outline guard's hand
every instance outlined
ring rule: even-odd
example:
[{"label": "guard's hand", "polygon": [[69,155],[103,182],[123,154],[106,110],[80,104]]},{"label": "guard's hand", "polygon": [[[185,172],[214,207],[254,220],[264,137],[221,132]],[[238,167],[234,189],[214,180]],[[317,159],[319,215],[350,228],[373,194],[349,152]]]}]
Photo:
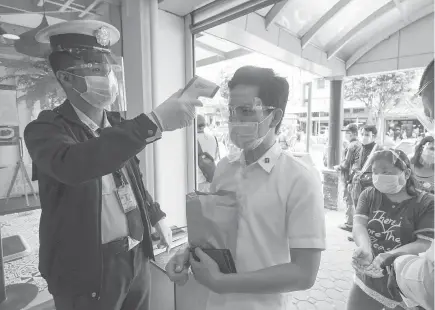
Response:
[{"label": "guard's hand", "polygon": [[189,248],[183,249],[176,253],[169,261],[165,268],[167,274],[170,280],[179,285],[184,285],[188,281],[189,275],[189,254],[190,256]]},{"label": "guard's hand", "polygon": [[215,261],[198,247],[194,249],[196,255],[200,261],[196,261],[191,253],[189,261],[192,268],[193,275],[197,282],[208,288],[212,291],[216,293],[220,293],[220,286],[219,279],[224,275],[220,272],[219,267]]},{"label": "guard's hand", "polygon": [[166,247],[166,251],[169,252],[171,248],[172,244],[172,231],[168,225],[167,224],[165,219],[161,219],[155,226],[155,228],[157,231],[160,237],[160,242],[158,246],[159,248]]},{"label": "guard's hand", "polygon": [[195,108],[203,106],[203,104],[196,98],[190,98],[186,96],[180,98],[181,92],[183,91],[179,90],[168,99],[157,107],[153,111],[157,119],[160,124],[162,131],[172,131],[186,127],[190,125],[193,121],[196,115]]}]

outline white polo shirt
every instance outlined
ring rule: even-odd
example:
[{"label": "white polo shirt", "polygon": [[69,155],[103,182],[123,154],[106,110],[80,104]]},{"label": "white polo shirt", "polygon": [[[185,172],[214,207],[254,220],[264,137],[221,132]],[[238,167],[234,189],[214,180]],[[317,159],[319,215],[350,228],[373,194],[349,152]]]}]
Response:
[{"label": "white polo shirt", "polygon": [[[313,248],[325,250],[326,239],[323,195],[319,175],[310,167],[281,150],[279,143],[275,143],[256,163],[246,167],[243,153],[239,153],[221,160],[217,167],[211,188],[212,192],[219,190],[237,191],[240,200],[241,208],[240,212],[236,256],[236,267],[239,273],[255,271],[280,264],[290,263],[291,259],[289,248]],[[287,294],[233,294],[221,295],[210,293],[207,310],[222,310],[226,309],[249,310],[282,310],[287,309]]]}]

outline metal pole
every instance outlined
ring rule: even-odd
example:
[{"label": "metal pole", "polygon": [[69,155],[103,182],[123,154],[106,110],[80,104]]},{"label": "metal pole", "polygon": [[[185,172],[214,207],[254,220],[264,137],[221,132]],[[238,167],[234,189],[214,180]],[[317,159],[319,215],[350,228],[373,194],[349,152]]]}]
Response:
[{"label": "metal pole", "polygon": [[[158,78],[157,74],[158,66],[158,47],[159,49],[158,40],[158,0],[149,0],[150,32],[150,38],[151,60],[150,66],[151,72],[151,83],[152,109],[156,108],[158,104],[158,100],[157,93],[158,90],[157,85]],[[159,157],[158,154],[158,144],[154,142],[153,149],[153,157],[154,193],[154,197],[155,201],[159,201],[158,192],[159,194],[158,187],[159,187],[158,180],[157,161]]]},{"label": "metal pole", "polygon": [[3,253],[3,249],[1,233],[1,228],[0,230],[0,304],[4,302],[5,301],[7,297],[6,294],[5,279],[4,268]]},{"label": "metal pole", "polygon": [[[197,166],[197,162],[196,125],[196,120],[195,118],[193,125],[186,128],[186,132],[187,172],[187,184],[186,193],[192,192],[192,191],[197,189],[197,176],[196,172]],[[193,78],[195,71],[194,39],[194,36],[191,31],[192,19],[192,14],[190,14],[185,16],[185,27],[184,31],[185,35],[185,83],[187,84],[190,79]]]},{"label": "metal pole", "polygon": [[341,141],[341,128],[343,121],[343,113],[342,90],[342,80],[331,80],[330,85],[330,103],[329,126],[328,156],[328,168],[331,169],[336,165],[339,164],[340,159]]},{"label": "metal pole", "polygon": [[306,152],[309,153],[310,151],[310,145],[312,130],[312,82],[306,84],[306,87],[308,87],[308,91],[307,104],[307,116],[306,135],[306,140],[307,138],[306,145]]}]

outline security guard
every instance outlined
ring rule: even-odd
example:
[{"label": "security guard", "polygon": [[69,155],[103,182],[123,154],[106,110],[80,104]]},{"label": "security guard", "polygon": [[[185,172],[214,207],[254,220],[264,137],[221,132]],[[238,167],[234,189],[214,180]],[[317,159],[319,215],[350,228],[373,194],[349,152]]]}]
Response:
[{"label": "security guard", "polygon": [[191,123],[195,114],[195,107],[202,104],[195,99],[180,99],[176,94],[160,105],[148,115],[142,114],[130,120],[123,120],[118,113],[105,110],[117,99],[119,87],[113,68],[113,60],[109,48],[119,40],[120,34],[115,27],[101,21],[79,20],[52,25],[37,34],[36,39],[40,42],[51,44],[52,52],[49,57],[51,67],[67,96],[67,100],[57,108],[41,112],[37,119],[26,127],[24,137],[33,165],[34,180],[38,180],[42,210],[40,226],[40,255],[39,270],[47,283],[58,310],[81,309],[128,310],[149,309],[150,278],[149,260],[154,258],[150,230],[153,225],[169,247],[171,240],[171,231],[164,221],[165,214],[149,195],[144,186],[136,154],[161,137],[162,132],[176,130]]}]

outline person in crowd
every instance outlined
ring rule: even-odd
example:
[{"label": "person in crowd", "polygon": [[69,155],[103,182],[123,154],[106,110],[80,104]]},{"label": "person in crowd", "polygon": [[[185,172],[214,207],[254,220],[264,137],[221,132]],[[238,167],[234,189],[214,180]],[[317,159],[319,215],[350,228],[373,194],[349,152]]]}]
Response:
[{"label": "person in crowd", "polygon": [[356,207],[358,204],[358,200],[359,196],[364,189],[373,185],[372,180],[372,172],[369,163],[366,165],[367,161],[371,154],[381,149],[382,147],[376,144],[377,128],[373,125],[365,125],[361,130],[361,142],[362,146],[359,153],[358,158],[353,168],[354,172],[355,171],[352,182],[352,198]]},{"label": "person in crowd", "polygon": [[188,276],[188,266],[191,266],[196,281],[210,289],[207,310],[235,309],[240,310],[287,310],[287,292],[306,290],[314,284],[320,263],[321,253],[325,248],[325,227],[322,190],[319,176],[313,169],[282,150],[276,139],[286,106],[289,93],[289,83],[283,78],[279,77],[270,69],[247,66],[237,70],[228,85],[230,90],[229,103],[230,116],[229,128],[231,139],[242,151],[235,155],[223,159],[219,162],[211,187],[216,190],[236,191],[240,198],[240,207],[236,261],[237,274],[222,274],[213,260],[203,253],[200,249],[196,249],[199,262],[190,257],[187,250],[176,255],[171,259],[166,268],[169,278],[179,284],[186,283]]},{"label": "person in crowd", "polygon": [[[410,162],[405,153],[399,150],[389,150],[375,152],[370,160],[373,174],[373,187],[368,188],[361,193],[355,215],[353,233],[355,242],[358,247],[355,251],[353,259],[358,266],[371,266],[376,270],[381,269],[386,258],[396,253],[417,254],[425,251],[430,247],[434,232],[434,199],[432,195],[425,193],[421,194],[416,190]],[[392,309],[406,308],[401,299],[392,297],[388,290],[388,275],[380,278],[375,278],[357,271],[355,281],[349,295],[347,310],[381,310],[385,307]]]},{"label": "person in crowd", "polygon": [[[202,154],[199,155],[206,156],[210,161],[210,165],[215,165],[220,159],[219,145],[216,137],[211,133],[206,131],[206,122],[204,116],[198,114],[197,119],[197,130],[198,152]],[[210,182],[213,177],[212,173],[204,169],[204,171],[201,170],[202,164],[197,170],[198,186],[198,190],[202,192],[208,192],[210,189]],[[200,161],[201,159],[197,160]]]},{"label": "person in crowd", "polygon": [[344,183],[344,199],[346,203],[346,217],[345,224],[338,227],[342,229],[351,232],[353,225],[354,206],[351,194],[352,186],[353,168],[358,160],[359,152],[360,154],[361,144],[358,138],[358,128],[356,124],[350,124],[342,131],[345,131],[345,138],[349,143],[347,148],[343,159],[341,164],[333,168],[341,172],[341,176],[340,181]]},{"label": "person in crowd", "polygon": [[434,163],[435,159],[434,149],[435,151],[434,142],[434,136],[427,136],[420,141],[415,150],[414,156],[411,161],[414,174],[417,182],[416,186],[420,190],[429,192],[433,194],[434,192],[434,177],[435,167]]},{"label": "person in crowd", "polygon": [[52,52],[49,56],[49,62],[54,74],[66,93],[67,99],[63,104],[53,110],[42,111],[37,119],[28,124],[24,132],[24,139],[33,163],[33,179],[38,181],[41,204],[39,264],[40,273],[47,283],[49,292],[53,295],[56,309],[61,310],[142,310],[149,309],[150,293],[150,259],[154,259],[152,241],[150,235],[151,226],[156,228],[162,241],[169,247],[171,243],[172,233],[165,221],[165,214],[145,189],[136,155],[148,145],[160,139],[162,132],[176,130],[192,123],[195,115],[195,106],[202,105],[198,100],[179,99],[180,92],[175,94],[148,114],[142,114],[130,120],[122,120],[119,113],[105,111],[118,97],[119,85],[113,71],[110,47],[120,39],[119,31],[111,25],[100,21],[78,20],[53,25],[40,31],[36,37],[39,42],[51,44]]},{"label": "person in crowd", "polygon": [[425,69],[420,82],[418,95],[421,96],[424,107],[425,114],[429,119],[434,120],[434,103],[435,105],[434,96],[434,61],[433,59]]}]

